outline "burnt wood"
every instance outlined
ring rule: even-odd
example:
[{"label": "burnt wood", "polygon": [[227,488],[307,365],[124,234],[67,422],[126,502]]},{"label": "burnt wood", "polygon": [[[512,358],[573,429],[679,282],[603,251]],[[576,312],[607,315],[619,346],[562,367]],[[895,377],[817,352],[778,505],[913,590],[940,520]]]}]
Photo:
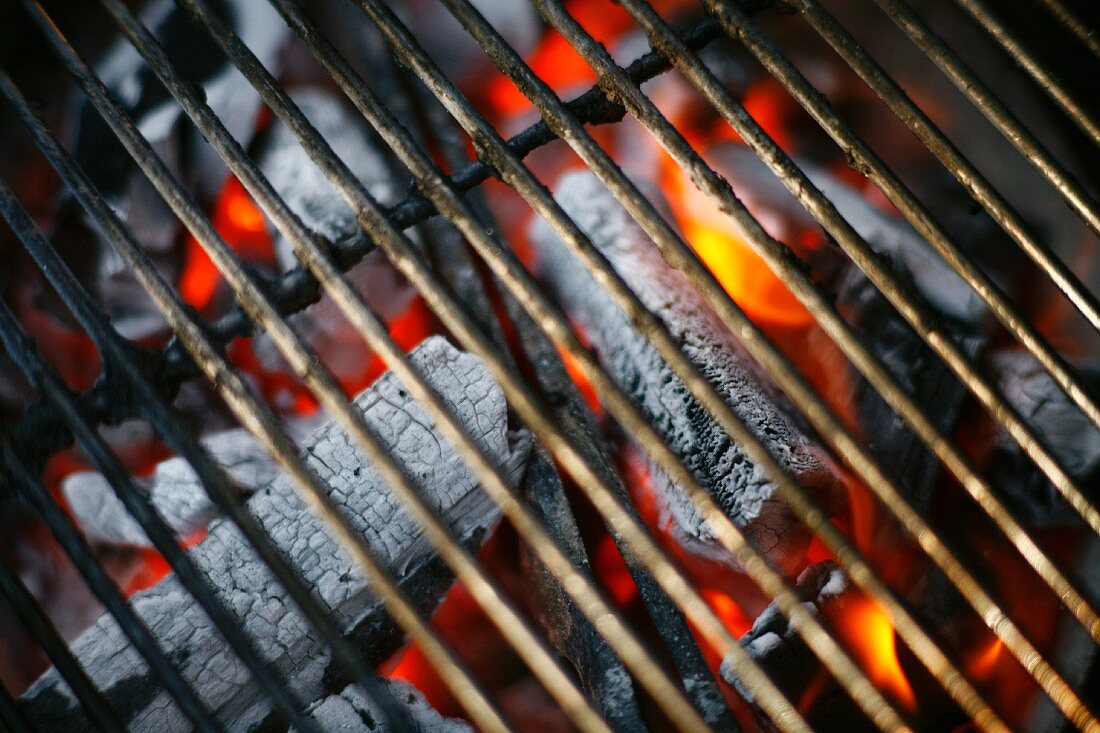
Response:
[{"label": "burnt wood", "polygon": [[[302,698],[317,699],[333,685],[331,652],[299,614],[285,603],[283,590],[230,522],[218,522],[191,555],[271,663]],[[338,425],[329,422],[305,440],[304,456],[378,556],[386,561],[403,590],[424,610],[431,610],[453,580],[418,527]],[[378,664],[399,647],[403,637],[365,581],[298,496],[293,480],[284,474],[247,501],[252,514],[344,628],[368,665]],[[388,373],[355,400],[370,427],[388,444],[392,455],[420,485],[457,538],[474,549],[498,519],[497,510],[450,446],[440,441],[425,413]],[[214,638],[214,630],[173,576],[133,598],[133,606],[214,714],[240,731],[266,720],[270,707],[238,661]],[[486,452],[514,482],[526,466],[529,444],[526,434],[509,433],[504,395],[478,360],[435,336],[421,345],[410,357]],[[75,654],[109,701],[127,716],[128,727],[137,730],[188,730],[187,724],[150,677],[148,669],[121,634],[114,619],[106,615],[72,644]],[[21,708],[37,725],[85,730],[88,722],[54,671],[46,673],[21,699]]]}]

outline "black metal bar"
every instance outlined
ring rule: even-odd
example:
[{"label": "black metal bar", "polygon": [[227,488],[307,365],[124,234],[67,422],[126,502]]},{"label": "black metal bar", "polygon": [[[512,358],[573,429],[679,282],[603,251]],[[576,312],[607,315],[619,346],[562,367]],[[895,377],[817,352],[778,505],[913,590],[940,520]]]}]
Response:
[{"label": "black metal bar", "polygon": [[[306,730],[315,730],[315,723],[302,714],[303,705],[268,665],[233,615],[217,596],[209,582],[199,571],[166,524],[103,439],[81,414],[71,395],[56,374],[34,355],[28,354],[23,360],[29,380],[66,416],[66,422],[96,466],[110,484],[123,504],[173,570],[178,580],[198,602],[233,651],[251,672],[255,680],[268,694],[276,708],[287,721]],[[70,310],[99,349],[109,379],[114,363],[121,365],[136,357],[134,353],[126,354],[104,323],[103,314],[79,284],[6,184],[0,185],[0,209],[10,225]],[[8,336],[25,334],[20,326]]]},{"label": "black metal bar", "polygon": [[[39,513],[47,527],[84,578],[90,589],[114,617],[120,628],[141,655],[184,714],[191,720],[197,730],[213,733],[220,729],[147,628],[94,557],[93,551],[35,474],[29,470],[0,427],[0,463],[24,499]],[[36,347],[31,339],[18,337],[11,328],[4,328],[0,334],[9,350],[31,350]],[[5,304],[0,303],[0,319],[10,326],[19,324]]]},{"label": "black metal bar", "polygon": [[7,689],[4,685],[0,684],[0,729],[12,733],[32,733],[34,729],[25,718]]},{"label": "black metal bar", "polygon": [[90,718],[102,730],[122,733],[125,729],[119,717],[88,677],[47,615],[16,573],[6,562],[0,561],[0,591],[8,600],[25,628],[31,633],[87,712]]},{"label": "black metal bar", "polygon": [[[55,410],[46,403],[35,403],[11,428],[12,439],[33,466],[67,444],[67,435]],[[268,286],[273,301],[283,315],[295,314],[320,298],[320,285],[311,273],[296,266]],[[174,339],[159,356],[150,356],[150,371],[157,386],[168,396],[174,395],[181,383],[198,375],[199,369],[179,341]],[[95,384],[88,393],[78,397],[85,412],[101,424],[136,416],[136,405],[118,399],[119,395],[106,384]],[[622,107],[611,101],[598,86],[594,86],[568,105],[581,121],[594,125],[614,123],[624,115]],[[255,333],[255,326],[240,306],[234,306],[232,310],[207,326],[206,331],[220,350],[234,338]],[[413,191],[404,200],[389,208],[388,212],[399,227],[405,230],[436,215],[434,206],[418,191]],[[547,125],[540,120],[511,138],[507,144],[522,158],[557,138]],[[479,159],[460,167],[449,179],[459,192],[471,190],[495,175],[493,167]],[[329,244],[338,267],[346,272],[375,247],[368,238],[357,238],[346,242]],[[626,69],[640,83],[665,72],[671,65],[659,54],[652,52],[641,57]],[[705,19],[683,34],[684,42],[694,49],[703,48],[720,34],[717,23]]]},{"label": "black metal bar", "polygon": [[[241,531],[261,560],[267,565],[306,618],[331,647],[336,661],[376,704],[389,726],[401,721],[410,724],[406,708],[395,704],[391,695],[378,684],[374,673],[365,665],[339,628],[263,530],[241,504],[239,492],[225,473],[173,417],[164,399],[133,361],[116,356],[112,361],[112,368],[122,374],[137,396],[139,406],[175,450],[186,458],[217,505]],[[114,244],[123,240],[132,252],[144,253],[71,155],[64,149],[7,76],[0,70],[0,91],[12,105],[31,137],[103,236]],[[117,349],[120,340],[112,331],[110,325],[97,318],[107,349]],[[56,271],[65,267],[52,251],[48,255],[53,262],[50,269]],[[71,284],[79,292],[84,292],[79,283]]]}]

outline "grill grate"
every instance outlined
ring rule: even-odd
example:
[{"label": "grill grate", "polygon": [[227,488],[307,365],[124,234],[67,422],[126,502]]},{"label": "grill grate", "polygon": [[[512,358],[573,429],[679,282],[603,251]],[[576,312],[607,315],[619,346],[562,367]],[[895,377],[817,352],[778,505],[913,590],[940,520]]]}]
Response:
[{"label": "grill grate", "polygon": [[[611,730],[553,653],[449,530],[351,404],[327,369],[284,319],[326,292],[456,447],[485,490],[657,704],[683,730],[732,727],[728,712],[708,710],[690,684],[687,693],[578,568],[388,334],[385,326],[341,275],[375,246],[408,278],[461,345],[484,360],[511,406],[582,489],[671,611],[674,604],[713,647],[725,654],[759,706],[782,731],[808,728],[799,710],[762,671],[640,523],[598,448],[531,386],[483,324],[402,232],[439,214],[465,237],[507,293],[508,303],[575,361],[612,417],[685,489],[719,541],[790,619],[792,626],[874,724],[883,730],[907,729],[906,718],[764,560],[581,341],[466,195],[495,176],[509,185],[578,255],[722,429],[773,477],[783,498],[834,555],[856,585],[888,610],[899,637],[981,730],[1009,730],[933,635],[768,452],[523,162],[524,156],[555,138],[563,139],[686,276],[825,441],[874,493],[1071,722],[1083,730],[1100,729],[1085,703],[788,360],[726,293],[690,248],[583,126],[616,121],[626,112],[639,122],[755,247],[860,373],[907,423],[1100,645],[1100,614],[1000,500],[987,481],[863,343],[794,256],[744,205],[638,86],[673,65],[720,114],[798,199],[1097,534],[1100,514],[1058,461],[939,322],[713,75],[695,52],[723,33],[739,41],[795,98],[909,222],[988,304],[990,311],[1038,361],[1084,415],[1100,427],[1100,406],[1075,372],[749,17],[748,10],[720,0],[703,0],[711,16],[680,37],[642,0],[621,0],[656,50],[624,69],[554,0],[534,0],[543,18],[580,52],[602,84],[564,104],[466,0],[441,0],[545,120],[507,141],[429,58],[395,14],[378,0],[359,5],[402,63],[470,135],[480,159],[446,176],[292,0],[271,0],[281,15],[412,175],[420,192],[386,210],[362,187],[279,85],[202,0],[182,0],[353,208],[366,236],[337,246],[307,230],[197,92],[178,77],[151,32],[118,0],[102,5],[303,261],[273,288],[261,286],[35,0],[26,8],[94,105],[231,286],[241,307],[211,326],[199,323],[8,77],[0,74],[0,89],[76,199],[133,270],[177,334],[178,341],[150,360],[115,332],[5,183],[0,185],[0,210],[28,251],[101,352],[107,378],[86,395],[73,395],[40,357],[10,308],[0,310],[0,338],[46,401],[6,433],[1,455],[12,484],[36,507],[108,610],[193,724],[203,731],[221,728],[94,559],[31,466],[62,445],[41,440],[63,424],[92,458],[287,722],[302,731],[314,726],[277,671],[270,669],[97,432],[94,425],[122,416],[141,414],[193,465],[218,505],[246,536],[351,677],[392,716],[401,716],[338,627],[243,507],[230,480],[173,417],[162,390],[201,372],[300,486],[303,495],[386,601],[389,612],[419,642],[476,725],[487,730],[509,730],[506,720],[332,502],[271,411],[255,397],[223,356],[230,339],[257,329],[268,332],[292,367],[376,465],[423,526],[430,541],[575,725],[585,730]],[[1028,232],[1022,217],[816,0],[794,0],[804,18],[917,136],[1094,327],[1100,329],[1097,300],[1051,249]],[[1043,146],[901,0],[875,1],[979,107],[1096,233],[1100,233],[1100,207]],[[0,586],[94,719],[105,729],[122,728],[10,569],[0,568]],[[1096,126],[1066,91],[974,0],[957,0],[1046,89],[1080,130],[1097,141]],[[1056,0],[1046,0],[1057,17],[1091,48],[1095,38]],[[0,696],[0,714],[13,729],[22,729],[13,701]],[[105,399],[124,384],[135,398],[122,406]]]}]

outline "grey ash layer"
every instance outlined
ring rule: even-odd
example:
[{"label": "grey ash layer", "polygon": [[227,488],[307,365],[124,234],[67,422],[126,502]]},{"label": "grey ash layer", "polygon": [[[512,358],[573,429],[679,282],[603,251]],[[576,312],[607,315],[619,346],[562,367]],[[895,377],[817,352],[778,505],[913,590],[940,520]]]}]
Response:
[{"label": "grey ash layer", "polygon": [[[284,592],[232,523],[219,520],[191,556],[219,595],[300,699],[317,700],[333,691],[325,687],[331,656],[295,608],[289,606]],[[425,609],[431,609],[451,582],[419,528],[341,428],[329,422],[305,440],[304,458],[329,487],[329,493],[414,599]],[[378,663],[395,650],[401,639],[365,580],[299,497],[294,480],[282,474],[248,500],[248,508],[301,575],[361,646],[367,663]],[[474,548],[498,519],[498,511],[450,445],[440,440],[426,415],[389,372],[356,398],[355,404],[395,458],[424,491],[432,505],[462,542]],[[186,591],[172,576],[132,599],[134,607],[202,699],[230,730],[249,730],[269,717],[269,704]],[[410,357],[485,452],[514,484],[522,474],[529,451],[529,436],[509,432],[504,395],[477,358],[458,351],[439,336],[420,344]],[[191,729],[108,614],[73,642],[74,652],[95,683],[126,718],[130,730],[183,731]],[[20,700],[21,708],[42,729],[88,730],[90,725],[56,671],[50,669]]]},{"label": "grey ash layer", "polygon": [[[581,326],[608,372],[639,404],[645,415],[717,501],[721,508],[773,562],[788,569],[800,562],[810,535],[775,494],[775,484],[703,409],[646,338],[642,336],[544,221],[537,221],[530,233],[539,250],[541,272],[574,322]],[[828,457],[789,416],[784,399],[774,389],[681,272],[669,266],[648,237],[594,175],[586,171],[568,174],[558,182],[556,198],[639,298],[668,327],[685,352],[786,471],[814,495],[826,501],[838,501],[844,494],[835,468]],[[653,470],[654,486],[682,542],[706,553],[716,553],[713,535],[681,488],[673,484],[664,471]],[[662,202],[659,192],[644,191],[652,201]]]}]

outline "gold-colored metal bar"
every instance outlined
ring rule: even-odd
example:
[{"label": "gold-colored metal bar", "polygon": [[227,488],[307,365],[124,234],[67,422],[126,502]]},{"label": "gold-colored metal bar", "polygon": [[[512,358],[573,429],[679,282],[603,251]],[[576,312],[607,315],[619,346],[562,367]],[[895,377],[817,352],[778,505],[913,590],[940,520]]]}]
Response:
[{"label": "gold-colored metal bar", "polygon": [[1095,234],[1100,235],[1100,206],[1068,171],[1049,151],[967,66],[949,46],[926,25],[903,0],[873,0],[904,33],[929,56],[951,81],[998,130],[1040,173],[1059,193]]},{"label": "gold-colored metal bar", "polygon": [[[205,104],[187,90],[171,89],[176,79],[154,50],[145,57],[267,214],[295,244],[298,253],[362,336],[390,365],[414,395],[424,399],[439,428],[457,443],[464,458],[472,464],[488,493],[501,505],[504,512],[521,528],[539,556],[608,639],[669,714],[685,730],[703,730],[706,726],[678,689],[583,574],[579,573],[492,466],[435,394],[408,363],[405,355],[390,339],[384,325],[368,309],[346,282]],[[470,559],[455,567],[456,573],[574,722],[585,730],[603,730],[607,727],[518,616],[493,610],[502,603],[479,567]],[[237,38],[199,2],[187,4],[282,119],[298,133],[309,126],[279,86]],[[139,49],[148,42],[147,33],[114,2],[106,4],[118,20],[135,22],[135,27],[123,29]],[[304,141],[307,150],[333,164],[335,156],[319,136]],[[345,398],[337,391],[322,400],[338,416]],[[454,543],[442,527],[432,542]],[[362,428],[348,420],[344,425],[362,441]],[[400,238],[400,234],[391,228],[387,235]],[[376,202],[370,202],[378,216],[381,211]],[[427,525],[433,517],[417,517]],[[416,497],[401,497],[412,505]],[[345,168],[346,181],[355,180]],[[295,354],[285,354],[294,365]]]},{"label": "gold-colored metal bar", "polygon": [[[588,37],[589,44],[587,49],[583,42],[583,30],[574,22],[570,25],[571,20],[557,2],[539,2],[540,8],[550,5],[547,15],[549,20],[562,34],[574,44],[586,59],[600,74],[602,82],[606,85],[612,84],[616,98],[623,102],[635,116],[649,114],[650,118],[641,120],[651,129],[664,127],[662,133],[674,140],[665,147],[686,168],[690,169],[695,166],[695,170],[710,171],[700,159],[690,160],[695,152],[686,141],[673,139],[678,135],[656,110],[652,108],[648,99],[635,88],[631,91],[629,80],[621,81],[621,69],[617,68],[603,50]],[[791,272],[784,272],[784,280],[790,287],[792,279],[803,278],[802,287],[811,291],[808,295],[812,301],[816,295],[816,301],[812,302],[804,300],[804,304],[816,315],[830,310],[830,305],[819,296],[796,268],[788,268]],[[1064,698],[1065,693],[1073,694],[1061,679],[1053,682],[1052,691],[1060,698]],[[1089,716],[1087,710],[1078,701],[1069,703],[1067,714]],[[767,235],[747,216],[748,221],[747,226],[742,226],[742,230],[756,226],[758,235],[767,240]],[[732,207],[737,207],[736,202],[731,206],[726,206],[725,209],[729,214]],[[613,78],[617,70],[620,75],[620,79]],[[774,246],[782,249],[782,245],[773,242]],[[556,10],[561,12],[556,18],[553,14]],[[722,303],[711,303],[720,307]],[[637,92],[632,99],[631,92]],[[733,329],[736,334],[737,330],[736,324]],[[830,333],[835,340],[837,335]],[[624,199],[624,205],[630,207]],[[661,143],[669,143],[667,139]],[[712,188],[708,193],[714,193]],[[1045,679],[1045,674],[1039,674]],[[779,257],[783,256],[781,251]]]},{"label": "gold-colored metal bar", "polygon": [[1046,6],[1052,15],[1077,37],[1093,55],[1100,59],[1100,36],[1095,28],[1091,27],[1064,4],[1063,0],[1039,0],[1042,4]]},{"label": "gold-colored metal bar", "polygon": [[793,0],[794,5],[806,20],[832,47],[890,109],[913,133],[1026,254],[1051,280],[1084,317],[1094,329],[1100,330],[1100,301],[1047,245],[1037,239],[1016,210],[957,148],[926,114],[912,101],[895,81],[837,21],[817,0]]},{"label": "gold-colored metal bar", "polygon": [[1092,142],[1100,146],[1100,127],[1057,78],[1052,75],[1013,35],[995,16],[981,0],[955,0],[956,5],[960,7],[992,37],[1020,68],[1025,71]]},{"label": "gold-colored metal bar", "polygon": [[[880,290],[977,398],[998,423],[1004,427],[1095,532],[1100,531],[1100,515],[1064,469],[1040,443],[1032,431],[961,351],[948,333],[906,296],[895,277],[858,246],[848,252]],[[895,204],[912,212],[915,222],[922,220],[923,209],[892,173],[845,124],[814,88],[750,21],[730,4],[713,0],[704,0],[729,33],[737,37],[855,160],[873,173],[882,181],[883,189]],[[1076,607],[1079,619],[1095,640],[1100,640],[1100,624],[1094,611],[1086,604]],[[1033,542],[1017,546],[1024,554],[1042,563],[1034,554]],[[908,422],[912,418],[919,421],[920,415],[891,404]],[[1018,544],[1025,535],[1010,535]],[[883,393],[889,402],[891,397]]]}]

